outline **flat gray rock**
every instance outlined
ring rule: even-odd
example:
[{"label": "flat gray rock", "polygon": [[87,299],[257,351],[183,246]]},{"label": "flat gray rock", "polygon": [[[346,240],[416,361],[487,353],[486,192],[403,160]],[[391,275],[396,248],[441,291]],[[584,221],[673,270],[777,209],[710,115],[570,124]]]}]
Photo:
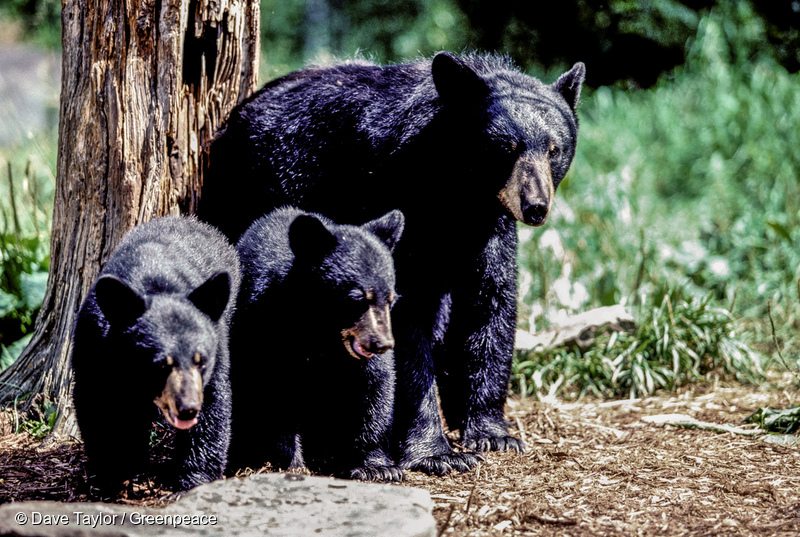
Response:
[{"label": "flat gray rock", "polygon": [[125,536],[195,535],[235,537],[240,536],[264,536],[432,537],[437,534],[432,512],[432,502],[427,491],[408,487],[365,483],[327,478],[275,473],[218,481],[196,488],[165,508],[140,508],[124,505],[101,503],[25,502],[0,505],[0,535],[41,536]]}]

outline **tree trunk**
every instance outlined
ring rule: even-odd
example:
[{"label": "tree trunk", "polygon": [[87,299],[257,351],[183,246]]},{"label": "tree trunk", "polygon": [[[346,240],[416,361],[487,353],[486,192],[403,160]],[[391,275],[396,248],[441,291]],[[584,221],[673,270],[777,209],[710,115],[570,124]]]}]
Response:
[{"label": "tree trunk", "polygon": [[200,173],[204,146],[235,104],[253,92],[257,78],[259,0],[66,0],[62,5],[63,54],[57,177],[51,244],[51,268],[47,291],[31,342],[14,365],[0,375],[0,403],[24,398],[29,408],[34,401],[54,405],[58,412],[56,432],[70,434],[76,432],[71,407],[71,370],[69,361],[73,323],[81,303],[102,265],[124,234],[135,225],[165,214],[193,213],[202,180]]}]

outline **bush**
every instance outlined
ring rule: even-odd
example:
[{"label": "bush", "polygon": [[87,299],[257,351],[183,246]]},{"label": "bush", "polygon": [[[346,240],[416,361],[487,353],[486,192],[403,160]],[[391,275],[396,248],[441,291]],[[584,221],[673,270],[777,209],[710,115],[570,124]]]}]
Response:
[{"label": "bush", "polygon": [[574,397],[588,394],[600,397],[639,397],[663,389],[671,390],[687,383],[700,380],[711,372],[734,377],[739,381],[754,382],[762,379],[763,368],[760,357],[738,338],[732,316],[726,309],[710,305],[710,297],[703,299],[687,296],[682,289],[660,289],[651,295],[642,297],[635,333],[616,332],[599,337],[594,346],[584,351],[577,349],[564,349],[554,352],[533,352],[518,357],[514,364],[513,377],[516,391],[524,395],[552,392]]},{"label": "bush", "polygon": [[49,208],[52,202],[41,199],[39,182],[33,173],[30,161],[25,170],[24,181],[15,181],[11,163],[8,164],[3,198],[4,203],[0,205],[0,371],[8,367],[23,350],[29,339],[34,320],[44,297],[49,266],[48,244]]}]

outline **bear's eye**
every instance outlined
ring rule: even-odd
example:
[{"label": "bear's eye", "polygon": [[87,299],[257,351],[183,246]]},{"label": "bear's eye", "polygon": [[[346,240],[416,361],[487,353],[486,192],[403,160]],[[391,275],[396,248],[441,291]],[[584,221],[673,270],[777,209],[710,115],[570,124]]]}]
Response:
[{"label": "bear's eye", "polygon": [[169,369],[173,367],[175,363],[175,361],[173,357],[168,355],[163,359],[161,360],[159,365],[163,368],[165,369]]},{"label": "bear's eye", "polygon": [[347,293],[348,298],[357,303],[365,300],[366,296],[363,290],[359,288],[351,288]]},{"label": "bear's eye", "polygon": [[550,158],[557,158],[559,157],[561,153],[561,149],[557,146],[554,144],[549,147],[548,153]]},{"label": "bear's eye", "polygon": [[202,368],[204,368],[206,364],[204,363],[206,362],[203,356],[198,352],[194,354],[193,359],[193,363],[198,366]]}]

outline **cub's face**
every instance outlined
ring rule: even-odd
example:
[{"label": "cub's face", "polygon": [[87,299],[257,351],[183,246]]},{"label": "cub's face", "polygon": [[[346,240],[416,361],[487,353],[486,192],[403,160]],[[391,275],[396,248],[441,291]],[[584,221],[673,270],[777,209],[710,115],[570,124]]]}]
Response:
[{"label": "cub's face", "polygon": [[394,348],[394,338],[391,325],[391,309],[397,299],[397,295],[392,285],[387,282],[378,282],[384,284],[367,287],[352,281],[352,286],[344,297],[338,297],[342,305],[338,309],[342,312],[340,324],[344,326],[340,331],[342,342],[347,353],[357,359],[368,359]]},{"label": "cub's face", "polygon": [[356,359],[368,359],[386,352],[394,347],[390,310],[398,298],[395,289],[395,273],[391,251],[401,236],[404,220],[400,211],[393,211],[380,218],[357,227],[324,223],[313,215],[301,215],[290,225],[290,244],[296,256],[296,262],[305,266],[311,280],[307,283],[317,316],[324,320],[315,329],[325,340],[339,338],[347,354]]},{"label": "cub's face", "polygon": [[138,321],[134,330],[138,341],[148,341],[147,347],[153,401],[169,424],[177,429],[185,430],[195,426],[202,409],[205,388],[215,368],[218,340],[215,323],[187,301],[170,297],[156,297],[148,311]]},{"label": "cub's face", "polygon": [[131,360],[125,369],[135,376],[142,392],[151,398],[169,424],[177,429],[186,430],[196,425],[202,409],[204,390],[215,369],[218,346],[218,324],[227,306],[230,294],[230,279],[227,273],[218,273],[188,294],[157,294],[147,297],[140,294],[125,282],[113,276],[102,276],[94,287],[97,304],[109,324],[109,329],[128,351],[121,359]]}]

